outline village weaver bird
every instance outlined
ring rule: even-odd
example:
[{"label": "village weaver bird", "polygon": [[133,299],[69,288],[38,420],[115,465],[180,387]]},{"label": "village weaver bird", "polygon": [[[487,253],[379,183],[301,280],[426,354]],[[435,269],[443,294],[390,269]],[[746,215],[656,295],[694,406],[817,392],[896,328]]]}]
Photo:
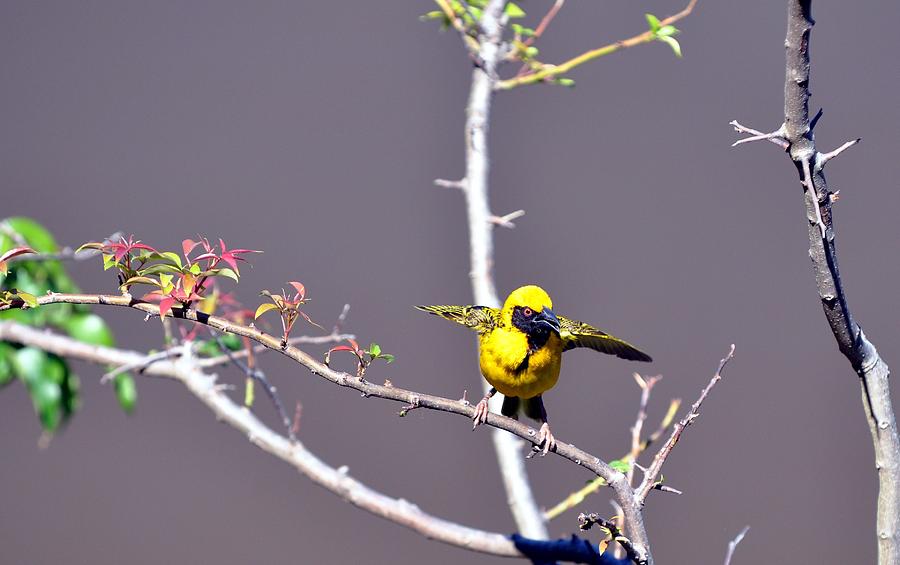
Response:
[{"label": "village weaver bird", "polygon": [[418,306],[416,308],[466,326],[479,334],[479,359],[481,373],[492,387],[482,400],[477,404],[473,421],[473,429],[486,421],[489,410],[488,401],[498,391],[505,396],[500,413],[516,419],[520,408],[529,417],[542,423],[537,441],[545,454],[556,446],[550,428],[541,395],[557,383],[560,373],[562,352],[578,347],[586,347],[628,360],[650,362],[652,358],[630,344],[587,324],[553,314],[551,297],[541,288],[533,285],[517,288],[509,295],[501,309],[479,306],[452,306],[448,305]]}]

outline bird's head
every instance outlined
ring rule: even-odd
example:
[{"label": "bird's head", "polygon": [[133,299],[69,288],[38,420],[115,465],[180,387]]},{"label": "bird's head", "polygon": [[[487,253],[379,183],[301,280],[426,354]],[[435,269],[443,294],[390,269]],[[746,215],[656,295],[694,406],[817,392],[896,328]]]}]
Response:
[{"label": "bird's head", "polygon": [[560,322],[552,310],[552,301],[547,293],[540,287],[533,285],[528,285],[519,288],[512,292],[506,300],[503,307],[502,314],[504,321],[531,336],[537,338],[538,342],[545,343],[551,332],[560,334]]}]

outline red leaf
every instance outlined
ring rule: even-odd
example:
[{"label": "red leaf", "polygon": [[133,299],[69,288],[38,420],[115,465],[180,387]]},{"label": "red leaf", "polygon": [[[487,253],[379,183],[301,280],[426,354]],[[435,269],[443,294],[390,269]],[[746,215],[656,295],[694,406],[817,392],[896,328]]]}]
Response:
[{"label": "red leaf", "polygon": [[341,351],[347,351],[354,352],[356,351],[352,348],[344,345],[339,345],[341,346],[336,346],[332,348],[329,350],[330,352]]},{"label": "red leaf", "polygon": [[161,318],[164,318],[171,309],[175,301],[175,299],[171,297],[164,297],[160,302],[159,309]]},{"label": "red leaf", "polygon": [[294,281],[290,281],[289,284],[295,288],[297,292],[295,296],[295,300],[303,300],[305,296],[305,289],[304,285],[298,282]]},{"label": "red leaf", "polygon": [[188,255],[200,242],[196,242],[191,239],[186,239],[182,241],[183,254],[187,259]]}]

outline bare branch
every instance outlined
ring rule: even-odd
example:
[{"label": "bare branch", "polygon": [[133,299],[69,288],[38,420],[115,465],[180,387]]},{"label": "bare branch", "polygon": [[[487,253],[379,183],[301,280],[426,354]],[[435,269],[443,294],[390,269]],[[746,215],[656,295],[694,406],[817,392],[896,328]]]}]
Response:
[{"label": "bare branch", "polygon": [[[829,190],[821,167],[810,167],[817,154],[814,136],[811,132],[818,115],[813,120],[809,120],[810,72],[809,42],[814,22],[811,15],[811,0],[789,0],[787,18],[784,106],[785,139],[790,143],[790,156],[797,169],[806,194],[805,201],[807,216],[810,220],[808,228],[809,256],[813,262],[816,284],[826,318],[841,352],[847,358],[860,380],[863,396],[863,407],[870,430],[875,452],[875,467],[879,482],[876,523],[876,533],[879,563],[900,563],[900,445],[890,393],[889,381],[890,369],[854,319],[849,308],[838,265],[833,220],[833,194]],[[813,219],[822,220],[819,226]]]},{"label": "bare branch", "polygon": [[[506,535],[471,528],[430,515],[406,500],[392,498],[376,491],[349,475],[345,469],[336,469],[323,462],[299,442],[293,442],[275,432],[259,420],[252,413],[230,399],[217,384],[216,377],[202,373],[189,353],[177,361],[167,360],[151,364],[145,369],[145,374],[172,378],[180,382],[215,414],[217,418],[246,435],[249,441],[264,451],[284,461],[315,482],[354,505],[433,539],[468,550],[502,556],[517,557],[524,556]],[[100,364],[128,365],[140,363],[146,356],[136,352],[85,344],[74,339],[12,322],[0,322],[0,339],[34,346],[67,358],[74,358]]]},{"label": "bare branch", "polygon": [[665,462],[684,431],[699,415],[700,408],[710,391],[721,378],[722,371],[729,361],[733,358],[735,347],[732,343],[729,353],[720,362],[714,375],[701,393],[699,398],[692,406],[688,414],[675,425],[672,434],[656,455],[647,471],[641,484],[635,491],[635,498],[642,506],[649,491],[654,488],[657,479]]},{"label": "bare branch", "polygon": [[741,542],[748,532],[750,528],[749,524],[743,528],[737,535],[734,539],[729,542],[727,551],[725,559],[723,565],[730,565],[733,555],[738,544]]},{"label": "bare branch", "polygon": [[[383,398],[434,410],[462,415],[471,420],[476,410],[470,403],[412,391],[390,385],[378,385],[347,373],[334,370],[292,345],[282,346],[280,337],[266,334],[256,328],[244,326],[223,318],[180,307],[173,307],[166,314],[166,318],[181,319],[203,324],[220,331],[248,338],[295,361],[315,374],[337,385],[357,390],[365,397]],[[50,293],[37,299],[40,306],[55,304],[88,304],[124,307],[159,316],[159,307],[155,304],[120,295],[70,294]],[[626,488],[623,474],[613,469],[599,458],[567,443],[557,442],[555,453],[591,471],[607,480],[618,495],[631,490]],[[521,422],[492,412],[487,419],[487,425],[509,432],[535,445],[539,443],[537,430]],[[8,310],[17,306],[0,305],[0,311]],[[18,324],[4,323],[0,328],[16,327]],[[147,367],[146,372],[163,362]],[[127,363],[137,359],[129,356]],[[0,339],[5,339],[4,334],[0,331]]]},{"label": "bare branch", "polygon": [[[465,134],[466,154],[466,170],[464,187],[469,235],[470,276],[475,304],[498,307],[500,302],[493,282],[492,269],[494,264],[491,213],[488,198],[489,169],[490,165],[488,139],[492,95],[497,75],[497,67],[500,60],[506,0],[490,0],[483,10],[477,59],[482,63],[473,70],[466,112]],[[530,486],[522,455],[522,442],[511,436],[495,431],[492,437],[503,482],[511,512],[520,531],[527,537],[547,540],[548,532]],[[490,388],[486,380],[483,384],[485,392]]]}]

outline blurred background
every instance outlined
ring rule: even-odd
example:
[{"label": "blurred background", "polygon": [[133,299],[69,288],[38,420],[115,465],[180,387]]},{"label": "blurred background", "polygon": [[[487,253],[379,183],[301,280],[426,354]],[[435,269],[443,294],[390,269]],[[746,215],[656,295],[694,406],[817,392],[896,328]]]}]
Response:
[{"label": "blurred background", "polygon": [[[668,563],[721,563],[728,542],[745,524],[752,526],[733,563],[797,559],[809,563],[871,562],[875,556],[873,454],[856,378],[839,352],[823,317],[808,258],[802,194],[792,163],[770,143],[733,148],[732,118],[768,132],[782,121],[784,2],[701,1],[694,14],[678,24],[684,59],[657,42],[602,58],[571,73],[578,87],[532,86],[496,95],[490,135],[493,154],[491,201],[496,214],[526,209],[515,230],[496,230],[496,278],[501,295],[524,283],[540,283],[554,296],[555,311],[596,324],[640,346],[656,358],[648,368],[586,351],[568,352],[560,384],[545,397],[557,437],[610,460],[626,453],[639,396],[631,371],[665,375],[651,399],[648,427],[653,429],[673,396],[692,403],[733,341],[737,356],[663,470],[666,481],[686,494],[650,496],[645,515],[656,559]],[[370,368],[370,379],[453,398],[481,389],[472,334],[414,310],[414,304],[471,302],[463,195],[432,186],[432,179],[462,177],[464,109],[471,68],[457,35],[416,19],[435,6],[429,2],[6,2],[0,3],[0,215],[30,215],[50,227],[62,244],[75,246],[121,229],[163,249],[200,234],[264,252],[244,272],[237,296],[255,307],[258,292],[300,279],[313,299],[306,312],[329,328],[345,303],[352,305],[345,329],[397,356],[395,364]],[[141,378],[135,415],[124,416],[96,366],[75,365],[83,380],[83,409],[45,451],[36,447],[40,429],[24,387],[16,383],[0,392],[0,554],[4,563],[284,563],[293,562],[492,563],[500,560],[441,545],[356,509],[255,448],[175,383]],[[866,4],[821,0],[814,6],[812,104],[826,109],[816,134],[822,151],[860,135],[864,142],[828,166],[829,186],[842,191],[835,218],[841,265],[852,310],[888,363],[897,362],[898,314],[898,138],[897,3]],[[488,436],[459,417],[420,410],[398,419],[398,405],[338,388],[279,358],[266,355],[262,364],[288,404],[304,402],[300,439],[325,460],[389,495],[406,498],[440,517],[503,533],[514,531]],[[684,7],[681,1],[601,2],[571,0],[539,43],[544,60],[555,61],[644,30],[644,11],[663,17]],[[538,502],[548,508],[592,477],[557,456],[528,461]],[[146,350],[161,347],[161,331],[135,311],[104,310],[123,347]],[[115,282],[97,261],[69,265],[85,291],[115,292]],[[553,537],[576,532],[576,509],[549,524]],[[578,509],[613,514],[602,492]],[[521,1],[535,24],[551,2]],[[260,396],[255,412],[277,426],[271,406]]]}]

